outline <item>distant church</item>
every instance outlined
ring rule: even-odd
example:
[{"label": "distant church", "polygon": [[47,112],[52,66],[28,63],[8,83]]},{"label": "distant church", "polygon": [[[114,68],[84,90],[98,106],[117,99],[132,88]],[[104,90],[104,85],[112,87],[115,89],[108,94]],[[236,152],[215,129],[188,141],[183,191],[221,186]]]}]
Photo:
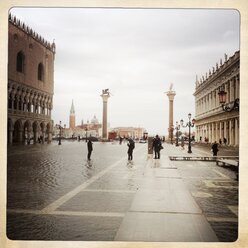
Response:
[{"label": "distant church", "polygon": [[71,109],[70,107],[69,124],[69,128],[66,128],[66,126],[64,126],[62,136],[66,138],[79,138],[77,137],[83,138],[93,136],[91,137],[96,137],[98,138],[100,136],[101,132],[102,125],[101,125],[95,115],[94,116],[91,120],[91,122],[87,121],[87,123],[84,123],[83,120],[82,120],[80,125],[76,125],[76,117],[74,103],[72,99]]}]

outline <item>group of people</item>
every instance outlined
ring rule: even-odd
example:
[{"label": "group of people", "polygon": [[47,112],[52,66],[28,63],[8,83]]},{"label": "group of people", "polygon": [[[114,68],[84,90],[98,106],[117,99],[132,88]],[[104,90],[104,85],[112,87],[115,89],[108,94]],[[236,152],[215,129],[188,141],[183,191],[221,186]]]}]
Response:
[{"label": "group of people", "polygon": [[[153,140],[152,147],[154,151],[155,155],[154,159],[160,159],[160,150],[163,149],[162,142],[158,135],[157,134]],[[128,161],[132,161],[133,159],[133,151],[135,148],[135,143],[133,139],[131,138],[129,138],[127,143],[128,149],[127,154],[128,152]],[[93,149],[93,145],[91,140],[89,139],[87,143],[87,147],[88,151],[87,158],[89,162],[91,160],[91,156]]]},{"label": "group of people", "polygon": [[[157,134],[153,140],[152,147],[154,151],[154,155],[155,155],[154,159],[160,159],[160,152],[162,148],[163,150],[162,142],[159,136]],[[129,138],[127,143],[128,149],[127,154],[128,152],[128,161],[132,161],[133,159],[133,151],[135,148],[135,143],[133,139],[131,138]],[[87,147],[88,151],[87,158],[89,162],[91,160],[91,156],[93,149],[93,145],[91,140],[89,139],[87,143]],[[217,156],[218,151],[219,151],[218,147],[218,143],[216,141],[212,144],[211,149],[213,156]],[[221,143],[220,144],[221,146]]]},{"label": "group of people", "polygon": [[[157,134],[153,140],[152,147],[154,151],[155,156],[154,159],[160,159],[160,150],[163,149],[162,142],[158,135]],[[128,145],[127,143],[128,149],[128,161],[132,161],[133,157],[133,151],[135,147],[135,142],[130,138],[128,141]]]}]

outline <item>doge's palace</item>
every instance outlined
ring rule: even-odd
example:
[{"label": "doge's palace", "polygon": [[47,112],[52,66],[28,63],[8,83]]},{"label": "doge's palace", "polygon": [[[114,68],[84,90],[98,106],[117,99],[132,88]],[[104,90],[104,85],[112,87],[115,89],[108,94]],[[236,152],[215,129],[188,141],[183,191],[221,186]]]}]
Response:
[{"label": "doge's palace", "polygon": [[13,16],[9,15],[8,42],[8,143],[34,143],[38,141],[43,142],[45,141],[50,142],[52,138],[52,134],[53,122],[51,118],[51,112],[53,107],[54,75],[55,43],[50,43],[45,40],[31,28]]},{"label": "doge's palace", "polygon": [[196,122],[195,126],[196,130],[196,140],[198,141],[206,139],[210,142],[219,142],[221,139],[222,143],[225,137],[228,146],[239,146],[239,110],[235,110],[228,112],[224,111],[222,105],[219,101],[219,94],[220,86],[226,93],[226,104],[230,104],[230,106],[234,103],[235,99],[239,99],[240,91],[240,52],[238,51],[229,58],[225,53],[224,61],[220,60],[219,64],[217,63],[206,75],[196,79],[196,85],[194,94],[195,98],[195,104]]}]

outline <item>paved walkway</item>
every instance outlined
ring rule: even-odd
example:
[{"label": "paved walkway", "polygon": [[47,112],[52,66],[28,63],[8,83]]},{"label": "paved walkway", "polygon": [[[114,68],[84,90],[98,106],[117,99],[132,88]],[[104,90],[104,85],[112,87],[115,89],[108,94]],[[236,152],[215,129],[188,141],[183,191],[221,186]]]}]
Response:
[{"label": "paved walkway", "polygon": [[[116,241],[137,241],[182,242],[216,242],[218,239],[202,212],[185,185],[174,163],[169,160],[167,156],[161,156],[161,160],[155,160],[151,158],[147,161],[140,186],[134,198],[130,208],[126,214],[115,238]],[[166,148],[170,148],[168,145]]]},{"label": "paved walkway", "polygon": [[[127,164],[127,145],[96,143],[93,156],[93,166],[89,167],[86,161],[82,160],[87,154],[86,143],[68,142],[60,146],[55,145],[32,147],[32,156],[26,146],[8,155],[8,211],[7,222],[8,238],[15,240],[58,240],[115,241],[184,242],[213,242],[218,241],[231,242],[236,240],[238,232],[238,183],[235,179],[235,172],[221,167],[216,166],[216,162],[190,161],[170,161],[168,156],[179,155],[188,155],[186,146],[184,150],[174,145],[164,144],[164,149],[161,153],[161,159],[157,160],[147,157],[147,144],[137,144],[134,154],[134,165]],[[192,147],[193,155],[211,155],[210,151]]]}]

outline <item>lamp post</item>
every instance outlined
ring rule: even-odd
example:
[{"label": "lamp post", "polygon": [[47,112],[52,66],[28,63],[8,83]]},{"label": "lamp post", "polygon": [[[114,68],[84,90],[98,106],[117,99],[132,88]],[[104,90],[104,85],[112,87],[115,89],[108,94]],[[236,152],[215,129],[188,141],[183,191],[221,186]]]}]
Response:
[{"label": "lamp post", "polygon": [[61,122],[60,120],[59,124],[55,125],[57,126],[58,129],[59,127],[59,141],[58,145],[61,145],[61,141],[62,131],[63,127],[61,126]]},{"label": "lamp post", "polygon": [[223,111],[228,112],[230,112],[234,110],[239,111],[239,98],[236,98],[235,100],[228,103],[226,103],[226,97],[227,93],[224,89],[224,85],[223,85],[219,87],[219,93],[218,91],[219,98],[219,102],[222,106]]},{"label": "lamp post", "polygon": [[192,153],[191,146],[191,127],[194,127],[195,119],[192,119],[192,122],[191,119],[191,113],[189,113],[188,116],[189,121],[187,122],[185,126],[183,125],[184,121],[183,120],[179,121],[181,122],[181,126],[184,127],[189,127],[189,138],[188,149],[188,153]]},{"label": "lamp post", "polygon": [[176,134],[176,146],[179,146],[178,141],[179,137],[177,136],[179,136],[179,132],[178,132],[180,129],[180,124],[179,126],[178,121],[176,121],[176,128],[175,126]]}]

